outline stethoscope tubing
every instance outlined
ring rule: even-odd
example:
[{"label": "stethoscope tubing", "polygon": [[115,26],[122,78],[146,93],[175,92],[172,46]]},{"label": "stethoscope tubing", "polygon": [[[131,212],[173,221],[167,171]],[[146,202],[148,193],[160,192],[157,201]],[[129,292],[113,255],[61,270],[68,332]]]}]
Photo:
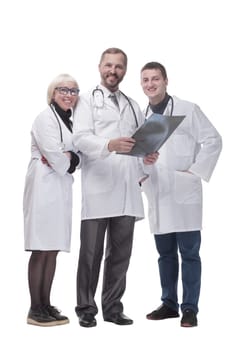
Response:
[{"label": "stethoscope tubing", "polygon": [[56,118],[57,122],[59,126],[60,135],[61,145],[63,142],[63,136],[62,131],[61,124],[57,115],[52,105],[50,103],[50,107],[53,113]]},{"label": "stethoscope tubing", "polygon": [[[133,113],[135,121],[136,126],[138,129],[138,122],[137,118],[136,113],[133,106],[131,101],[130,100],[127,95],[126,95],[121,91],[119,89],[120,94],[122,94],[127,101]],[[92,92],[93,99],[94,97],[95,99],[95,94],[100,92],[102,96],[102,97],[104,101],[104,93],[102,89],[97,86],[96,87]]]},{"label": "stethoscope tubing", "polygon": [[[172,117],[174,108],[174,100],[172,96],[170,96],[169,101],[171,101],[171,108],[169,116]],[[146,117],[147,117],[150,106],[149,103],[146,109],[145,116]]]}]

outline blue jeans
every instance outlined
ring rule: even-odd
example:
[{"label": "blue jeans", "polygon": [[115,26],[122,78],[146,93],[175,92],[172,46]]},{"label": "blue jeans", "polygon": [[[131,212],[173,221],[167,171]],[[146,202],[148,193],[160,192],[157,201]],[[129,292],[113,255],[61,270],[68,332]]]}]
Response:
[{"label": "blue jeans", "polygon": [[177,293],[179,266],[178,249],[181,257],[181,275],[183,291],[183,295],[181,307],[182,312],[187,308],[192,309],[196,314],[198,311],[198,305],[201,283],[201,260],[199,254],[201,239],[200,231],[191,231],[187,232],[175,232],[166,234],[154,235],[156,245],[159,255],[158,263],[162,290],[162,295],[161,299],[164,304],[177,311],[179,307]]}]

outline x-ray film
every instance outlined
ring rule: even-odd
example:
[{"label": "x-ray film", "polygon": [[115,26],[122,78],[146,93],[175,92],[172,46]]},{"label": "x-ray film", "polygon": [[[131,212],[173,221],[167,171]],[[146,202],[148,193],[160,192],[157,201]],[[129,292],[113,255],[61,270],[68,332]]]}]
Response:
[{"label": "x-ray film", "polygon": [[135,156],[139,157],[143,157],[159,150],[169,137],[180,124],[186,116],[168,116],[154,113],[147,119],[142,126],[138,128],[134,135],[131,136],[137,141],[130,152],[126,153],[122,153],[120,154]]}]

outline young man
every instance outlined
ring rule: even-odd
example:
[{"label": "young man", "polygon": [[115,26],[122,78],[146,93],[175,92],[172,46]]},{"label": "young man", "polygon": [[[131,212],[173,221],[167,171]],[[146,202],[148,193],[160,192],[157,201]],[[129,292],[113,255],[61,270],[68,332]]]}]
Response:
[{"label": "young man", "polygon": [[201,263],[199,252],[201,242],[202,214],[202,187],[201,180],[209,181],[221,151],[222,146],[221,137],[214,127],[201,110],[196,104],[182,100],[174,96],[169,96],[167,92],[168,79],[165,67],[157,62],[149,62],[141,70],[141,85],[144,92],[148,97],[149,103],[145,111],[147,118],[153,113],[168,115],[172,118],[173,115],[185,115],[185,119],[161,148],[158,162],[152,167],[150,176],[142,185],[148,199],[150,228],[154,236],[159,257],[158,261],[162,291],[162,304],[159,308],[147,315],[149,320],[158,320],[175,317],[179,317],[179,307],[177,293],[178,275],[179,269],[178,250],[181,257],[181,272],[183,291],[183,299],[181,305],[183,316],[181,320],[181,326],[188,327],[197,326],[197,318],[201,281]]},{"label": "young man", "polygon": [[[135,132],[136,128],[144,122],[144,117],[135,101],[129,98],[119,91],[119,84],[123,80],[127,67],[127,56],[121,49],[111,48],[103,52],[99,65],[99,70],[101,78],[101,84],[82,96],[81,96],[74,120],[74,144],[83,153],[82,172],[82,207],[81,242],[77,278],[77,303],[76,312],[79,318],[79,324],[84,327],[92,327],[96,325],[95,316],[98,310],[95,300],[95,295],[103,253],[105,234],[107,229],[107,235],[104,266],[104,276],[102,292],[102,308],[104,320],[120,325],[128,325],[134,322],[124,314],[121,299],[124,293],[126,285],[126,275],[129,264],[132,246],[134,226],[135,220],[144,217],[139,180],[141,176],[139,172],[139,160],[135,157],[115,153],[117,152],[124,153],[131,151],[135,141],[131,136]],[[144,158],[144,164],[151,164],[158,158],[155,153]]]}]

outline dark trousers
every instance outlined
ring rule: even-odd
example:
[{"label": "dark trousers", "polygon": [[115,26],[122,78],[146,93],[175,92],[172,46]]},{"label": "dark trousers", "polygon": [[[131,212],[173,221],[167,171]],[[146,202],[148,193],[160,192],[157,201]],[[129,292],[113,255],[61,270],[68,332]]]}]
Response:
[{"label": "dark trousers", "polygon": [[190,231],[188,232],[176,232],[167,234],[157,235],[154,236],[159,256],[158,262],[159,266],[160,278],[162,290],[162,298],[163,303],[177,311],[179,307],[178,302],[177,291],[179,267],[178,249],[181,257],[181,275],[183,291],[183,294],[181,306],[181,310],[183,311],[188,308],[192,309],[196,314],[198,311],[198,304],[200,292],[201,280],[201,260],[199,254],[201,239],[200,231]]},{"label": "dark trousers", "polygon": [[135,217],[127,216],[85,220],[81,221],[81,242],[77,275],[77,301],[76,312],[79,316],[84,313],[97,314],[98,310],[95,300],[95,295],[97,287],[101,263],[103,255],[105,236],[107,230],[103,278],[102,297],[102,305],[103,317],[105,318],[114,313],[123,312],[123,307],[121,300],[126,287],[126,274],[128,269],[132,248]]}]

